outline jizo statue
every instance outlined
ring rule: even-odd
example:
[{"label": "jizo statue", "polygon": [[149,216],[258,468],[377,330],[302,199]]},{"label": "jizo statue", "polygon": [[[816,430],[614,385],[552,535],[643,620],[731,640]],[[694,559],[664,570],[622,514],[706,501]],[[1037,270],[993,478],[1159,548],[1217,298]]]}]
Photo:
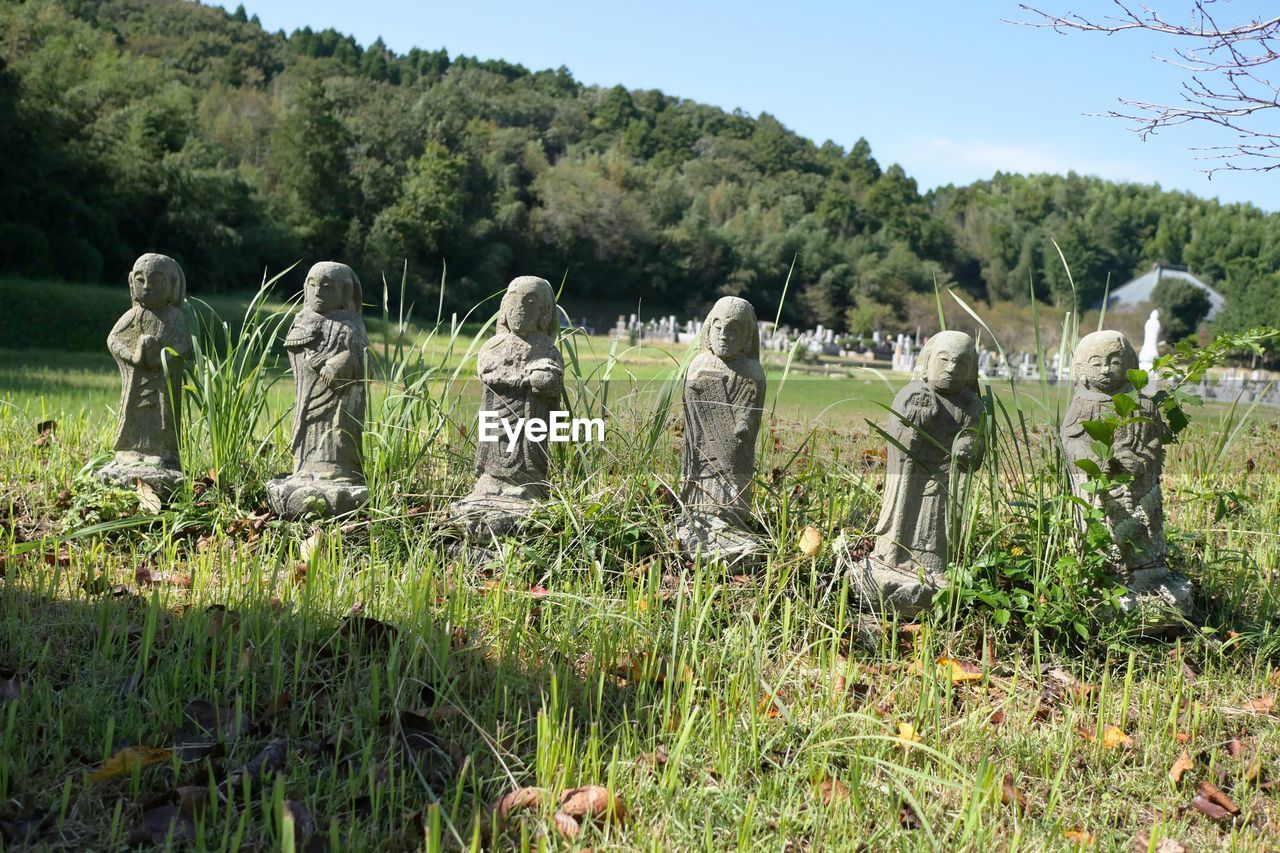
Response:
[{"label": "jizo statue", "polygon": [[942,331],[929,339],[919,353],[911,380],[895,397],[886,431],[893,439],[887,450],[887,478],[871,556],[849,568],[855,588],[871,609],[910,618],[929,608],[937,591],[944,585],[957,514],[958,499],[984,457],[983,404],[978,392],[977,353],[974,340],[964,332]]},{"label": "jizo statue", "polygon": [[137,259],[128,277],[133,306],[118,320],[107,339],[108,347],[120,369],[122,385],[113,460],[96,473],[99,480],[127,487],[140,480],[162,494],[170,494],[183,482],[179,450],[179,432],[181,428],[182,374],[192,350],[192,341],[183,307],[186,293],[185,275],[175,260],[162,254],[145,254]]},{"label": "jizo statue", "polygon": [[361,316],[362,286],[351,267],[337,262],[320,262],[311,267],[305,280],[303,304],[286,335],[285,346],[295,378],[296,394],[291,448],[294,459],[294,473],[268,482],[268,502],[279,515],[291,519],[311,512],[328,516],[349,512],[366,503],[368,496],[362,464],[362,442],[366,404],[366,362],[367,336]]},{"label": "jizo statue", "polygon": [[[477,370],[483,386],[481,413],[509,425],[549,420],[563,393],[564,361],[557,347],[558,319],[554,293],[548,281],[539,277],[523,276],[512,280],[503,296],[496,321],[497,332],[477,353]],[[451,506],[452,518],[470,535],[487,537],[512,533],[549,494],[547,442],[531,440],[526,432],[512,440],[478,441],[475,462],[477,480],[470,494]]]},{"label": "jizo statue", "polygon": [[761,538],[753,532],[751,501],[755,467],[755,449],[763,411],[766,381],[759,357],[759,329],[752,304],[738,297],[723,297],[713,306],[702,327],[699,348],[686,373],[683,388],[684,445],[682,483],[680,492],[681,514],[674,531],[683,552],[717,558],[731,564],[754,561],[765,551]]},{"label": "jizo statue", "polygon": [[[1153,400],[1137,392],[1127,372],[1138,368],[1139,359],[1130,342],[1118,331],[1097,331],[1082,338],[1075,348],[1072,375],[1076,385],[1062,425],[1061,438],[1074,490],[1079,497],[1101,510],[1115,545],[1109,555],[1117,578],[1130,591],[1120,600],[1127,610],[1144,600],[1183,608],[1189,603],[1192,591],[1188,577],[1167,569],[1161,479],[1165,443],[1171,436]],[[1103,459],[1086,429],[1086,422],[1118,418],[1113,398],[1122,392],[1135,401],[1138,407],[1114,433],[1109,455]],[[1074,461],[1088,460],[1113,483],[1104,489],[1088,488],[1089,474]]]}]

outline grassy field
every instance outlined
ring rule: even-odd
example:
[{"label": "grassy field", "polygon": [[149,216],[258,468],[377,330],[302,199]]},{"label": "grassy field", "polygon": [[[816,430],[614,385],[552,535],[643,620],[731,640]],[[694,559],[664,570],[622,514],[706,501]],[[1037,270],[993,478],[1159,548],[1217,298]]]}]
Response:
[{"label": "grassy field", "polygon": [[[861,536],[878,513],[884,443],[868,425],[903,379],[804,379],[775,364],[759,452],[755,514],[773,549],[764,571],[747,577],[675,558],[667,534],[681,453],[673,383],[684,352],[614,352],[608,339],[571,340],[569,394],[576,411],[610,413],[605,445],[554,449],[553,498],[495,565],[465,565],[440,534],[449,503],[470,488],[469,353],[481,340],[444,330],[381,343],[365,447],[373,502],[361,517],[322,524],[280,522],[263,512],[263,482],[288,467],[285,434],[291,382],[248,342],[205,354],[190,377],[186,462],[193,486],[156,514],[133,491],[101,489],[80,473],[110,444],[119,379],[105,354],[0,351],[0,830],[5,848],[114,849],[129,843],[225,850],[593,849],[597,850],[1112,849],[1268,849],[1280,845],[1275,697],[1279,692],[1276,574],[1280,561],[1280,431],[1225,409],[1203,413],[1169,454],[1164,485],[1176,562],[1198,581],[1196,621],[1174,639],[1137,637],[1070,568],[1076,555],[1059,507],[1063,473],[1052,429],[1062,389],[997,388],[987,397],[1000,431],[966,521],[953,598],[923,623],[869,634],[825,545],[838,535]],[[797,544],[809,527],[825,544],[810,557]]]}]

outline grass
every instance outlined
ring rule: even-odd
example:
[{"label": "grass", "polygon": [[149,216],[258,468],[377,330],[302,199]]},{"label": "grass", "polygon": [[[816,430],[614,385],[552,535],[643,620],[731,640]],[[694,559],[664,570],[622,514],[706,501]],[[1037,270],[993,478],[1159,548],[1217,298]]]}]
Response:
[{"label": "grass", "polygon": [[[367,450],[374,498],[367,516],[320,524],[279,522],[261,514],[262,479],[288,467],[284,430],[291,385],[233,338],[189,380],[205,389],[185,459],[192,477],[251,453],[252,463],[196,485],[157,516],[143,516],[135,493],[97,488],[78,473],[109,444],[118,379],[108,358],[8,352],[0,356],[0,544],[0,828],[5,846],[112,849],[129,841],[210,849],[930,849],[1068,849],[1085,832],[1098,849],[1128,849],[1138,833],[1199,848],[1266,849],[1277,845],[1277,721],[1265,699],[1278,693],[1275,574],[1280,563],[1280,432],[1266,420],[1244,423],[1229,411],[1204,414],[1167,458],[1166,503],[1179,558],[1200,584],[1204,625],[1169,643],[1106,635],[1071,643],[972,605],[869,642],[827,549],[807,557],[795,543],[808,526],[828,541],[849,525],[856,536],[874,521],[884,474],[873,429],[898,382],[789,378],[761,430],[755,510],[774,547],[763,572],[746,578],[674,558],[664,532],[672,516],[660,487],[677,485],[681,438],[666,419],[681,352],[627,352],[602,339],[565,340],[574,409],[611,412],[604,448],[555,448],[552,499],[497,567],[465,567],[436,535],[450,502],[470,487],[470,363],[481,340],[450,325],[415,326],[379,319]],[[1030,543],[1026,510],[1006,498],[1055,483],[1051,422],[1062,388],[992,391],[989,404],[1007,425],[991,481],[971,507],[974,557]],[[516,813],[499,829],[489,804],[523,785],[559,792],[580,785],[605,785],[627,808],[624,821],[583,820],[574,842],[556,832],[551,802]],[[1190,805],[1200,781],[1214,782],[1240,806],[1239,817],[1213,822]],[[268,401],[236,445],[230,428],[241,410],[218,406],[257,394]],[[165,749],[135,756],[113,776],[111,758],[132,747]],[[1175,784],[1168,772],[1184,750],[1195,765]],[[1043,545],[1041,573],[1064,543]],[[51,438],[39,439],[38,423],[57,419]],[[771,407],[783,366],[771,370]]]}]

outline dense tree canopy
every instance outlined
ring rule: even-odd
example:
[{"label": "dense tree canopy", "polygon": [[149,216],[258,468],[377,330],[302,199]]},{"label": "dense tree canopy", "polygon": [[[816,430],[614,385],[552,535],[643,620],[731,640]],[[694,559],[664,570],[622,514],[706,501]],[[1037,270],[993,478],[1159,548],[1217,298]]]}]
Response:
[{"label": "dense tree canopy", "polygon": [[814,144],[766,113],[754,118],[652,91],[584,86],[564,68],[540,71],[418,48],[397,56],[379,40],[366,47],[334,30],[268,34],[247,14],[175,0],[30,0],[0,5],[0,174],[6,203],[0,210],[0,271],[86,280],[117,279],[141,250],[165,251],[187,264],[194,291],[245,288],[296,259],[342,258],[371,282],[398,277],[406,261],[415,299],[434,305],[447,263],[447,305],[465,307],[520,272],[567,279],[569,292],[580,299],[638,300],[694,309],[725,293],[751,298],[770,317],[791,274],[784,318],[858,330],[908,319],[910,295],[957,285],[975,299],[1049,302],[1086,307],[1153,261],[1187,265],[1228,296],[1223,324],[1280,323],[1280,216],[1144,186],[1078,176],[1010,175],[924,194],[900,166],[878,164],[867,142]]}]

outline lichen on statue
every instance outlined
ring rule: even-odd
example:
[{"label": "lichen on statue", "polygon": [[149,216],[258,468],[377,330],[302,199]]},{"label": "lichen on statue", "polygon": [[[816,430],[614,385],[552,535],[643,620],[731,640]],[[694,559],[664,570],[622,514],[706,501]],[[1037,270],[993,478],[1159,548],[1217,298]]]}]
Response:
[{"label": "lichen on statue", "polygon": [[759,328],[752,304],[737,297],[723,297],[713,307],[703,324],[698,353],[688,366],[683,385],[684,454],[680,494],[681,517],[674,532],[686,554],[698,552],[733,563],[752,561],[764,550],[761,538],[752,531],[751,499],[755,473],[755,451],[765,396],[765,375],[759,359]]},{"label": "lichen on statue", "polygon": [[354,510],[368,499],[362,462],[362,446],[366,401],[365,389],[367,337],[361,316],[362,286],[351,267],[337,262],[320,262],[310,268],[304,286],[303,304],[286,335],[284,344],[295,380],[294,422],[290,445],[294,461],[293,473],[268,483],[268,496],[277,513],[292,518],[310,512],[329,516]]},{"label": "lichen on statue", "polygon": [[[483,345],[477,357],[477,371],[483,387],[481,410],[502,421],[516,424],[520,419],[548,421],[563,392],[564,361],[556,345],[558,322],[554,293],[548,281],[539,277],[521,276],[509,283],[497,314],[495,335]],[[523,431],[513,444],[507,441],[478,442],[475,461],[476,482],[469,495],[452,505],[452,516],[468,533],[481,536],[508,533],[515,529],[549,493],[547,443],[531,440]]]},{"label": "lichen on statue", "polygon": [[[1151,594],[1168,604],[1180,607],[1186,604],[1191,592],[1188,579],[1167,569],[1161,481],[1165,443],[1171,436],[1154,401],[1136,390],[1127,372],[1138,368],[1139,359],[1129,341],[1117,331],[1098,331],[1084,337],[1076,346],[1073,361],[1074,393],[1061,426],[1061,440],[1075,494],[1101,511],[1114,542],[1109,557],[1118,580],[1130,587],[1132,596],[1122,603],[1128,606]],[[1138,407],[1114,432],[1109,455],[1104,458],[1096,452],[1093,437],[1086,431],[1085,422],[1118,418],[1114,397],[1121,393],[1128,395]],[[1112,482],[1106,489],[1088,488],[1089,476],[1075,461],[1088,459]]]},{"label": "lichen on statue", "polygon": [[888,610],[910,618],[929,607],[936,592],[944,585],[955,518],[955,484],[980,465],[984,456],[984,405],[978,393],[977,353],[973,337],[957,331],[943,331],[931,337],[920,351],[911,381],[896,394],[885,431],[893,440],[887,449],[886,478],[882,509],[875,529],[875,547],[867,559],[850,567],[851,578],[864,601],[872,610]]},{"label": "lichen on statue", "polygon": [[151,253],[139,256],[129,275],[132,306],[117,322],[107,338],[108,348],[120,369],[122,387],[113,460],[97,472],[99,480],[129,486],[139,479],[158,491],[173,492],[182,482],[179,442],[182,406],[182,374],[193,348],[183,304],[186,296],[186,278],[178,263],[168,256]]}]

